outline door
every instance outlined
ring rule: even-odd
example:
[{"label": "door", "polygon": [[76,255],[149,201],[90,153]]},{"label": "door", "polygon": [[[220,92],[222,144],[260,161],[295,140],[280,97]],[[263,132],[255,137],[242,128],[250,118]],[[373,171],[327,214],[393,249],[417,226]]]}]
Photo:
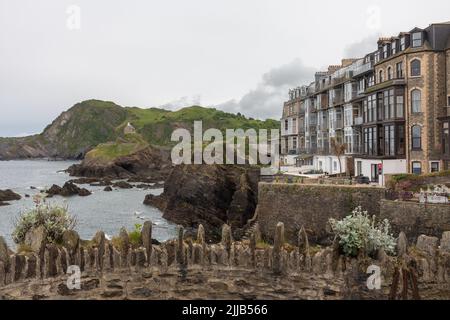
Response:
[{"label": "door", "polygon": [[360,176],[362,175],[362,161],[357,161],[357,174],[355,175]]},{"label": "door", "polygon": [[371,181],[374,182],[378,182],[379,180],[379,175],[378,164],[372,164],[371,167]]}]

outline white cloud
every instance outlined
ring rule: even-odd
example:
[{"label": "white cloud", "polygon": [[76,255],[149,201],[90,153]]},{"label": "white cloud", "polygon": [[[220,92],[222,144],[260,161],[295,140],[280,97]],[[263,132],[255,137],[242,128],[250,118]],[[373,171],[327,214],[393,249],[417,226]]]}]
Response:
[{"label": "white cloud", "polygon": [[226,111],[235,113],[239,112],[248,116],[261,119],[268,118],[280,119],[281,115],[283,102],[287,100],[288,94],[288,90],[293,87],[308,84],[313,81],[314,74],[316,70],[311,67],[305,66],[300,59],[296,59],[289,63],[273,69],[263,75],[261,81],[256,88],[251,90],[247,93],[239,100],[231,100],[216,106],[219,108]]}]

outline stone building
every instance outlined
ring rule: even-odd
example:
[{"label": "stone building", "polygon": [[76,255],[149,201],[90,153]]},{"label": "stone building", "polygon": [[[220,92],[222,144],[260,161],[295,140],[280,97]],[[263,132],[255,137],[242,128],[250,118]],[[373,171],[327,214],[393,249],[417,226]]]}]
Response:
[{"label": "stone building", "polygon": [[305,108],[304,120],[316,117],[316,123],[303,123],[316,132],[317,149],[307,148],[309,138],[305,136],[305,144],[297,147],[298,154],[310,153],[314,156],[314,168],[332,174],[351,168],[336,168],[336,158],[330,150],[331,138],[346,145],[346,158],[353,162],[354,170],[353,174],[367,176],[374,182],[384,183],[384,174],[407,173],[421,174],[450,169],[450,23],[435,23],[424,29],[416,28],[393,37],[379,39],[376,51],[369,53],[361,59],[345,59],[340,66],[330,66],[327,71],[316,74],[315,81],[307,88],[313,88],[297,99],[306,106],[313,101],[312,108]]},{"label": "stone building", "polygon": [[135,127],[131,125],[132,124],[128,122],[127,126],[124,129],[124,134],[132,134],[136,133],[136,131]]}]

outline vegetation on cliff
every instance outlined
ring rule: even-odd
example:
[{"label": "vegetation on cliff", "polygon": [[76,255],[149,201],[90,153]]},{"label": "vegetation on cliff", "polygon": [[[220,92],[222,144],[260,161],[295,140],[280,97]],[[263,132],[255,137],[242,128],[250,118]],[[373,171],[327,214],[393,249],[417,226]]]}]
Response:
[{"label": "vegetation on cliff", "polygon": [[[264,128],[269,129],[279,128],[279,122],[274,120],[261,121],[247,118],[239,114],[235,115],[211,108],[205,108],[197,106],[189,107],[176,111],[171,111],[155,108],[143,109],[135,107],[122,107],[112,102],[96,100],[89,100],[77,104],[54,120],[41,134],[22,138],[0,138],[0,159],[51,157],[68,158],[83,158],[87,152],[98,145],[114,141],[123,137],[123,130],[129,121],[148,144],[167,147],[175,144],[170,141],[172,131],[178,128],[193,129],[193,122],[197,120],[203,121],[203,129],[216,128],[224,132],[228,129],[244,129],[253,128],[257,130]],[[106,146],[102,153],[111,156],[117,154],[129,153],[128,146],[122,144],[118,150],[111,146]]]}]

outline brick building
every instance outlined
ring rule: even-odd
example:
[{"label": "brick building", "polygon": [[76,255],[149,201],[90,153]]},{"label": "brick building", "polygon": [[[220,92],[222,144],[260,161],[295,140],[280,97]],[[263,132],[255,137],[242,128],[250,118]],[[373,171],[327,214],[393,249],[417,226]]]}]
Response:
[{"label": "brick building", "polygon": [[[317,73],[311,85],[293,90],[299,92],[285,104],[285,108],[293,105],[298,106],[299,112],[291,114],[292,121],[283,113],[282,128],[295,122],[297,131],[282,132],[282,152],[303,160],[311,155],[314,169],[332,174],[346,171],[352,174],[368,176],[372,181],[384,184],[384,174],[403,173],[411,173],[420,174],[450,169],[450,23],[435,23],[424,29],[416,28],[393,37],[378,39],[378,49],[359,59],[344,59],[341,65],[329,67],[327,71]],[[339,161],[330,148],[332,139],[346,146],[346,154]],[[296,141],[297,147],[286,145],[286,141]]]}]

